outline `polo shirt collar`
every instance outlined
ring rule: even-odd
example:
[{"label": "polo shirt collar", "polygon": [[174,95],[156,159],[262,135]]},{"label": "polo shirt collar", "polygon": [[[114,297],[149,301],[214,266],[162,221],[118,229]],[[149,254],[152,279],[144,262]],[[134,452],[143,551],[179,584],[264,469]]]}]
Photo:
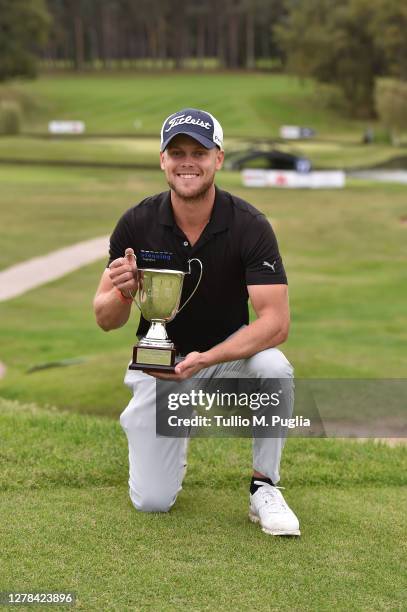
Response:
[{"label": "polo shirt collar", "polygon": [[[205,229],[208,232],[213,234],[226,230],[230,225],[232,210],[230,201],[226,196],[226,194],[215,186],[215,200],[214,205],[209,222]],[[171,192],[167,190],[159,206],[158,217],[158,222],[163,225],[174,227],[176,226],[171,203]]]}]

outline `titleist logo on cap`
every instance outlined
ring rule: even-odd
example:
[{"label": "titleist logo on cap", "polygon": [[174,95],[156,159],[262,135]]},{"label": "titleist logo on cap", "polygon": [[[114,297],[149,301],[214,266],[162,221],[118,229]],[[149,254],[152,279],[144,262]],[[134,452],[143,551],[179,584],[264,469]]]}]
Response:
[{"label": "titleist logo on cap", "polygon": [[164,122],[161,129],[161,145],[160,150],[163,152],[172,139],[179,134],[184,134],[195,140],[206,148],[210,149],[216,146],[223,150],[223,132],[221,126],[214,116],[207,112],[202,110],[191,108],[185,108],[169,115]]},{"label": "titleist logo on cap", "polygon": [[172,129],[178,125],[183,124],[191,124],[199,126],[204,128],[210,131],[213,127],[209,122],[205,122],[200,119],[195,119],[190,115],[184,116],[186,115],[177,115],[177,116],[168,120],[169,126],[163,131],[168,132]]}]

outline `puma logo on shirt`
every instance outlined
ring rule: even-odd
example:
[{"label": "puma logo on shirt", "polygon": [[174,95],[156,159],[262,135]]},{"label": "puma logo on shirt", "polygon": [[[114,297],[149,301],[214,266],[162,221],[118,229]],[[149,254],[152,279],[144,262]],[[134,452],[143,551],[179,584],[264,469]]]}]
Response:
[{"label": "puma logo on shirt", "polygon": [[272,272],[275,272],[275,268],[276,262],[275,260],[271,265],[269,262],[265,261],[263,261],[263,265],[269,267],[274,271]]}]

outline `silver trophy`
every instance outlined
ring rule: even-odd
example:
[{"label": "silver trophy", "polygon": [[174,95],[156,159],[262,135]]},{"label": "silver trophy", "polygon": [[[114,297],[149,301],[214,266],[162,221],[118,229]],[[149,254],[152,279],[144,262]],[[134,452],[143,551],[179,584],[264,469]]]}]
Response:
[{"label": "silver trophy", "polygon": [[[129,368],[135,370],[145,370],[174,372],[175,368],[176,347],[168,337],[165,325],[173,319],[191,299],[195,293],[201,281],[203,269],[202,262],[198,259],[194,258],[188,261],[189,268],[187,272],[163,269],[138,268],[139,276],[139,287],[133,299],[145,320],[152,322],[148,331],[133,349],[133,360]],[[194,290],[180,308],[180,302],[185,274],[191,274],[191,264],[194,260],[200,264],[200,275]]]}]

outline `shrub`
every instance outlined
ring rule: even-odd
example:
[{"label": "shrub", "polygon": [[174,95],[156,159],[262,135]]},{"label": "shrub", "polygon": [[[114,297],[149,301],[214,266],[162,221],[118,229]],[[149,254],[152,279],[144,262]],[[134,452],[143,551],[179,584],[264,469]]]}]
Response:
[{"label": "shrub", "polygon": [[407,131],[407,82],[388,79],[381,79],[376,82],[375,93],[375,100],[376,110],[379,118],[383,124],[390,133],[394,145],[399,141],[400,136],[403,131]]},{"label": "shrub", "polygon": [[12,135],[19,134],[21,130],[21,109],[18,103],[13,101],[2,101],[0,104],[0,135]]},{"label": "shrub", "polygon": [[314,96],[314,103],[321,108],[327,109],[335,112],[343,116],[349,116],[349,105],[345,98],[342,90],[337,85],[317,83]]}]

